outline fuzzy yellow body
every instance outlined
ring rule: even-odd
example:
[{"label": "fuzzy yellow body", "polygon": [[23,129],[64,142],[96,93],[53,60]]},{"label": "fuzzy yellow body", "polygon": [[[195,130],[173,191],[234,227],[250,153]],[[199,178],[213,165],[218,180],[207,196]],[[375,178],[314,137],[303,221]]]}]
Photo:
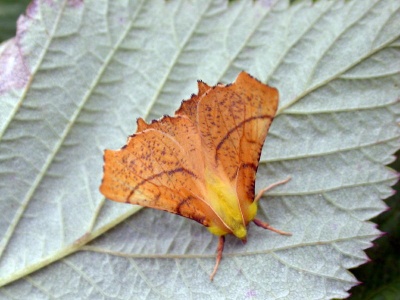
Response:
[{"label": "fuzzy yellow body", "polygon": [[249,214],[250,218],[246,220],[244,217],[239,204],[240,200],[238,197],[234,184],[225,176],[218,176],[217,173],[206,170],[205,178],[206,180],[207,200],[214,211],[224,224],[226,228],[221,227],[216,224],[212,224],[207,228],[211,233],[220,236],[231,233],[243,241],[247,235],[247,231],[246,227],[249,222],[253,220],[257,212],[257,203],[253,202],[249,207]]}]

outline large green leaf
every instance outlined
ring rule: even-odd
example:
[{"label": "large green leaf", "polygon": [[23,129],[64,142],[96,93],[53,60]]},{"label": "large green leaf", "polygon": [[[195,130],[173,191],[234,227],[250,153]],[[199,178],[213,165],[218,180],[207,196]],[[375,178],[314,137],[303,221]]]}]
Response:
[{"label": "large green leaf", "polygon": [[[381,199],[391,195],[396,174],[384,166],[393,160],[392,154],[399,148],[399,133],[397,125],[400,75],[399,70],[400,1],[338,1],[302,2],[290,7],[286,1],[189,1],[133,1],[37,1],[30,5],[25,17],[19,20],[17,37],[1,46],[0,63],[0,230],[0,255],[0,297],[20,299],[33,298],[175,298],[329,299],[346,297],[348,289],[358,282],[347,270],[368,261],[363,251],[381,233],[367,220],[386,209]],[[102,174],[102,149],[118,149],[135,129],[135,117],[144,116],[149,120],[174,111],[183,99],[196,92],[196,78],[211,84],[232,81],[241,69],[280,89],[281,99],[279,113],[272,126],[264,149],[258,174],[257,189],[291,175],[292,181],[270,192],[260,205],[259,217],[280,229],[292,232],[293,237],[285,237],[251,226],[246,246],[232,237],[227,238],[224,258],[213,283],[208,277],[214,264],[217,239],[195,222],[162,212],[130,206],[103,199],[98,189]]]}]

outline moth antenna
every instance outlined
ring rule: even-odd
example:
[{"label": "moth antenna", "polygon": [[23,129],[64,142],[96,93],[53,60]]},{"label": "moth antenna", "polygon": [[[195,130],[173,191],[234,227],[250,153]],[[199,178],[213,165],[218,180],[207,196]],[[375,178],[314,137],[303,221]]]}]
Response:
[{"label": "moth antenna", "polygon": [[255,202],[259,201],[263,194],[269,190],[270,190],[279,185],[285,184],[286,183],[291,180],[291,176],[290,176],[285,179],[271,184],[265,188],[260,190],[254,200]]}]

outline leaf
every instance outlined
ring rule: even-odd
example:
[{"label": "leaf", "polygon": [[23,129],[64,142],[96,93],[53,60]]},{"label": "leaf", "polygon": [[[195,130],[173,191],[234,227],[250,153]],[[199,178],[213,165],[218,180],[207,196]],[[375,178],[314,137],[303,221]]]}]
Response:
[{"label": "leaf", "polygon": [[[2,296],[15,299],[33,298],[187,298],[319,299],[344,298],[357,279],[346,270],[367,262],[364,251],[380,233],[368,220],[384,210],[386,205],[380,200],[390,195],[398,176],[384,166],[394,160],[392,155],[399,147],[399,131],[395,122],[399,111],[399,1],[321,1],[314,4],[305,1],[291,6],[285,1],[181,1],[133,1],[127,2],[35,1],[19,21],[17,36],[0,48],[0,209],[3,213],[0,223],[0,283]],[[135,128],[135,119],[142,115],[148,120],[173,113],[181,101],[196,92],[196,80],[201,79],[208,83],[231,82],[242,69],[280,90],[281,100],[278,116],[273,122],[263,152],[258,173],[256,190],[291,175],[291,182],[272,191],[260,203],[259,216],[277,228],[293,233],[290,239],[252,226],[249,230],[248,243],[243,245],[232,237],[227,238],[223,260],[213,283],[207,278],[214,264],[216,241],[200,224],[163,212],[118,204],[104,199],[98,190],[102,173],[102,149],[119,149]]]}]

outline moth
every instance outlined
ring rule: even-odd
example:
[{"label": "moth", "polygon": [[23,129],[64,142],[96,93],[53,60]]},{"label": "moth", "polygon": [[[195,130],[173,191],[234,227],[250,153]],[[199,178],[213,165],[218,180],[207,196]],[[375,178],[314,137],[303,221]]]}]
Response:
[{"label": "moth", "polygon": [[104,150],[104,174],[100,189],[101,193],[107,198],[115,201],[134,204],[166,211],[191,219],[205,226],[213,234],[219,237],[215,266],[210,276],[212,281],[221,262],[226,234],[232,234],[246,243],[247,225],[252,221],[259,226],[284,235],[290,234],[276,229],[256,218],[258,201],[266,191],[279,184],[287,182],[289,178],[271,185],[255,194],[255,182],[261,151],[269,129],[278,107],[278,90],[261,83],[246,72],[241,72],[232,84],[218,84],[212,87],[198,80],[198,94],[183,102],[173,117],[165,116],[148,124],[140,117],[137,121],[137,132],[128,138],[127,144],[119,150]]}]

